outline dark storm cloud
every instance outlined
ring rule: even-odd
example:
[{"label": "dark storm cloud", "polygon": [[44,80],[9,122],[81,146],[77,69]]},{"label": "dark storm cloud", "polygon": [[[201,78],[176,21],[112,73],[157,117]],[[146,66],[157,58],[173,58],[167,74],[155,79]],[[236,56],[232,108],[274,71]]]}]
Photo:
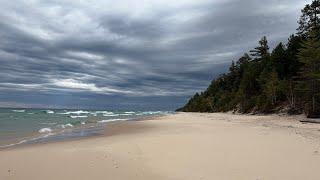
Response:
[{"label": "dark storm cloud", "polygon": [[[167,0],[139,1],[108,1],[96,0],[88,2],[54,0],[40,1],[8,1],[0,0],[0,81],[1,101],[28,104],[43,104],[50,103],[69,106],[85,102],[90,103],[94,98],[96,104],[103,106],[105,100],[117,99],[119,103],[127,101],[138,102],[137,97],[146,100],[159,97],[180,97],[180,99],[172,98],[178,104],[197,91],[205,89],[212,79],[225,71],[232,60],[236,60],[242,54],[255,46],[258,39],[263,35],[267,35],[272,45],[280,41],[285,41],[288,36],[295,31],[299,10],[309,1],[293,0],[271,0],[264,2],[257,0],[202,0],[196,1],[186,0],[175,2]],[[57,101],[58,97],[64,97],[68,103]],[[104,96],[97,100],[97,96]],[[71,98],[76,96],[78,100]],[[80,101],[81,97],[86,100]]]}]

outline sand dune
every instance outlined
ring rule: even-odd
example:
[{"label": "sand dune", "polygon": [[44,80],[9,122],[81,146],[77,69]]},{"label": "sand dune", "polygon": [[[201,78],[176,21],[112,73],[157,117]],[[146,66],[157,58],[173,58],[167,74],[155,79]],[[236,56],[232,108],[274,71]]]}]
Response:
[{"label": "sand dune", "polygon": [[180,113],[178,114],[165,116],[143,121],[113,123],[108,126],[104,136],[96,137],[73,141],[34,145],[26,147],[22,147],[0,151],[0,180],[28,179],[33,180],[67,180],[74,179],[78,180],[99,179],[122,180],[155,180],[159,179],[186,180],[206,179],[211,180],[265,180],[269,179],[276,180],[316,180],[320,179],[320,124],[302,124],[298,120],[303,117],[254,116],[223,114],[212,114]]}]

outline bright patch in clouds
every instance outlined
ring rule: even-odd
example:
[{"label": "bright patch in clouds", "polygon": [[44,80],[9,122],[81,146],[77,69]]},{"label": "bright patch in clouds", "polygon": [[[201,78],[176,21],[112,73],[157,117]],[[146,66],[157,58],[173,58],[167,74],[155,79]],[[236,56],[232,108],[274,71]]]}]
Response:
[{"label": "bright patch in clouds", "polygon": [[58,87],[71,89],[88,91],[90,92],[106,94],[117,93],[119,93],[130,94],[134,92],[119,90],[115,89],[106,87],[97,87],[95,84],[91,83],[86,83],[72,79],[65,79],[61,80],[53,80],[52,83],[53,85]]},{"label": "bright patch in clouds", "polygon": [[[130,104],[141,102],[153,102],[149,99],[157,98],[164,106],[171,104],[184,104],[186,99],[197,91],[204,90],[213,78],[226,71],[231,62],[256,45],[259,38],[264,35],[268,36],[271,46],[280,41],[286,41],[289,35],[295,32],[300,10],[308,1],[302,0],[270,0],[266,3],[256,0],[181,0],[177,1],[167,0],[94,0],[90,1],[68,0],[20,0],[10,1],[0,0],[0,98],[4,102],[16,102],[14,104],[59,104],[62,96],[66,99],[71,99],[68,105],[78,104],[74,99],[86,99],[81,103],[94,102],[100,107],[108,103],[128,104],[128,99],[134,99]],[[158,99],[169,98],[163,102]]]}]

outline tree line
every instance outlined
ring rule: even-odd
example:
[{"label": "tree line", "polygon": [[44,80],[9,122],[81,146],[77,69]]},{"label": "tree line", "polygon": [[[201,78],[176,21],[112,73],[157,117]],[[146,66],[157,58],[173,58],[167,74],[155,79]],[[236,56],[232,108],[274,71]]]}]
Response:
[{"label": "tree line", "polygon": [[302,10],[302,14],[298,22],[299,26],[296,34],[291,35],[286,44],[280,42],[271,52],[269,48],[267,38],[263,37],[259,42],[258,46],[244,55],[236,62],[233,61],[228,72],[214,79],[206,91],[194,95],[184,107],[178,109],[178,111],[193,112],[217,112],[236,111],[242,113],[250,113],[254,112],[261,113],[272,113],[282,111],[291,114],[299,114],[304,113],[309,117],[320,117],[320,0],[315,0],[310,4],[306,5]]}]

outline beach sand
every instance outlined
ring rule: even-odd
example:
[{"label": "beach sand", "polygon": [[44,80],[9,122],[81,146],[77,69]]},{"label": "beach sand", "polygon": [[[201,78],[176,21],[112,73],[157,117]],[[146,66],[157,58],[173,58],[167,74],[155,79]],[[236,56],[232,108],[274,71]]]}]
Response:
[{"label": "beach sand", "polygon": [[291,117],[274,115],[268,116],[236,115],[219,113],[213,114],[185,113],[156,117],[150,120],[112,123],[106,129],[106,135],[65,142],[59,142],[33,145],[8,149],[0,151],[0,180],[86,180],[93,179],[120,180],[206,180],[309,180],[320,180],[320,124],[303,124],[298,121],[302,116],[295,116]]}]

